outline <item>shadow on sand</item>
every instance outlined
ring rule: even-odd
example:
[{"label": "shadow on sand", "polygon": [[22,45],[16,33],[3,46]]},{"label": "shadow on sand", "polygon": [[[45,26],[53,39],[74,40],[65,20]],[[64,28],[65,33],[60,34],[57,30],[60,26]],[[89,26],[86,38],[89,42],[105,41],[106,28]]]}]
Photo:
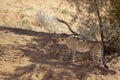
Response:
[{"label": "shadow on sand", "polygon": [[[38,32],[28,30],[13,28],[1,26],[0,28],[0,32],[2,30],[7,32],[7,33],[11,32],[15,34],[22,35],[32,36],[34,37],[31,42],[28,43],[30,44],[22,45],[21,45],[14,47],[17,50],[19,50],[23,52],[24,53],[23,56],[27,56],[33,64],[25,67],[17,67],[15,71],[15,73],[10,73],[12,74],[6,73],[1,73],[2,75],[6,75],[10,77],[4,78],[4,80],[19,80],[19,76],[20,77],[28,73],[30,74],[26,80],[31,80],[30,78],[32,74],[37,72],[39,74],[41,73],[38,71],[46,71],[46,73],[43,77],[42,80],[65,80],[63,79],[70,80],[78,79],[81,80],[85,80],[88,75],[88,74],[93,73],[95,72],[97,75],[96,70],[98,70],[99,74],[103,75],[112,74],[112,75],[116,74],[116,72],[112,70],[107,70],[101,67],[95,66],[90,66],[90,63],[78,64],[69,63],[65,62],[61,62],[60,59],[61,54],[66,54],[67,49],[68,50],[67,46],[59,44],[58,45],[57,39],[61,37],[67,37],[70,35],[54,34],[50,33]],[[54,71],[56,70],[53,69],[62,69],[60,68],[64,69],[64,70],[58,73]],[[47,65],[51,67],[52,68],[48,69],[45,67],[44,66],[42,67],[39,65]],[[69,71],[70,71],[76,75],[76,77],[73,76]],[[34,44],[33,41],[37,43],[38,44]],[[27,48],[24,48],[25,47]]]}]

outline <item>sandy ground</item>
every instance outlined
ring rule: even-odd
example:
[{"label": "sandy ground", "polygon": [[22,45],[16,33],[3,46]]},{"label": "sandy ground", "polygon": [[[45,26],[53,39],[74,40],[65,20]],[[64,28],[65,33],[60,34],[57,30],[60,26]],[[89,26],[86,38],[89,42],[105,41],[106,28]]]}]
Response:
[{"label": "sandy ground", "polygon": [[[36,20],[36,14],[40,12],[41,11],[46,11],[50,13],[65,19],[65,20],[69,22],[71,18],[71,14],[74,15],[76,11],[73,11],[77,8],[73,7],[72,6],[73,9],[70,8],[71,6],[63,0],[8,0],[1,0],[0,3],[0,80],[119,80],[120,78],[120,58],[119,56],[114,58],[110,60],[107,64],[109,66],[109,70],[107,70],[103,68],[98,66],[94,66],[94,64],[90,64],[93,62],[91,61],[78,61],[74,63],[69,63],[70,51],[67,47],[68,46],[58,44],[57,39],[66,35],[64,35],[45,33],[45,31],[40,25],[39,20]],[[83,15],[87,15],[85,10],[84,12],[83,10]],[[83,19],[87,19],[84,16],[78,16],[80,17],[84,17]],[[66,8],[68,8],[67,12]],[[72,25],[76,25],[76,22],[75,24]]]},{"label": "sandy ground", "polygon": [[[89,1],[87,2],[83,0],[81,1],[75,0],[77,1],[68,0],[70,1],[62,0],[26,0],[6,0],[2,1],[4,0],[0,1],[0,26],[7,26],[17,28],[19,28],[43,32],[54,32],[58,33],[60,30],[64,28],[64,31],[65,33],[69,33],[68,30],[69,32],[68,28],[65,28],[67,26],[58,24],[58,22],[54,22],[54,20],[50,19],[49,18],[53,17],[57,18],[55,17],[63,19],[70,24],[72,29],[76,32],[78,32],[78,30],[82,28],[79,27],[83,27],[83,30],[87,25],[87,27],[92,26],[96,26],[97,29],[98,25],[98,22],[95,9],[93,3],[94,2]],[[104,23],[104,26],[109,26],[106,17],[103,15],[108,15],[106,11],[106,6],[101,9],[101,13],[102,17],[105,17],[102,19],[106,19]],[[42,24],[40,21],[41,18],[39,17],[43,16],[43,15],[40,14],[42,13],[44,14],[44,17],[42,19]],[[45,24],[48,24],[44,26],[43,28],[42,26],[44,21]],[[57,31],[55,30],[56,26],[57,25]],[[84,33],[82,30],[81,34]],[[90,30],[86,30],[88,31],[84,31],[86,32],[87,32]],[[88,33],[85,34],[88,35]],[[106,5],[108,4],[103,4]],[[92,8],[89,8],[90,7]],[[53,30],[55,31],[52,31]]]},{"label": "sandy ground", "polygon": [[52,34],[40,32],[36,32],[22,29],[11,28],[5,27],[0,27],[0,71],[0,80],[119,80],[120,78],[120,57],[117,57],[106,64],[109,66],[109,70],[107,70],[101,67],[92,65],[93,66],[89,65],[92,63],[88,63],[84,61],[81,62],[79,61],[75,63],[70,63],[66,62],[67,58],[66,59],[66,60],[61,61],[61,57],[62,57],[69,53],[67,47],[63,45],[58,44],[57,39],[61,37],[63,37],[63,35]]}]

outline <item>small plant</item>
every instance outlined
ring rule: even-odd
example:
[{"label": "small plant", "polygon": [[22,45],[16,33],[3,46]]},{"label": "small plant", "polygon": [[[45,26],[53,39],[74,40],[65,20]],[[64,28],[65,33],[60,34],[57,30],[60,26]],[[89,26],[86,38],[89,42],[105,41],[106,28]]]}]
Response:
[{"label": "small plant", "polygon": [[32,30],[31,23],[30,24],[29,20],[25,19],[22,21],[22,26],[26,27],[25,28],[25,29]]},{"label": "small plant", "polygon": [[28,26],[29,23],[28,20],[23,20],[22,22],[22,26]]},{"label": "small plant", "polygon": [[68,15],[71,15],[71,12],[70,12],[65,9],[60,11],[62,12],[61,13]]}]

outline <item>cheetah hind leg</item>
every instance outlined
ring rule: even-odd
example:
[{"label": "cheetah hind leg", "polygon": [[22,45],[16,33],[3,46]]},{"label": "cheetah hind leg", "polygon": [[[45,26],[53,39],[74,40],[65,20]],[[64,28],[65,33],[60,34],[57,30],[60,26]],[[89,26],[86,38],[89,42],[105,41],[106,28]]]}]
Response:
[{"label": "cheetah hind leg", "polygon": [[106,69],[110,69],[109,68],[106,64],[105,61],[105,57],[104,59],[103,55],[101,60],[103,65]]},{"label": "cheetah hind leg", "polygon": [[107,69],[110,68],[106,65],[105,61],[105,57],[102,55],[103,56],[99,57],[99,61],[101,65],[104,65],[102,66]]},{"label": "cheetah hind leg", "polygon": [[93,62],[97,65],[101,65],[101,67],[103,67],[107,69],[110,68],[106,65],[105,60],[103,56],[92,56]]}]

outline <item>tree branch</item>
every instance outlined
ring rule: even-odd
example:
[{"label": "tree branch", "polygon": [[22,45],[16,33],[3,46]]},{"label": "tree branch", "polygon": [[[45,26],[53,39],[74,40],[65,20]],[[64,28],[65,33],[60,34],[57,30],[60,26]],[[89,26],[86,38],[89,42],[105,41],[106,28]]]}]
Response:
[{"label": "tree branch", "polygon": [[99,21],[100,32],[102,47],[103,45],[103,57],[102,55],[103,60],[102,58],[104,66],[108,69],[108,66],[104,63],[105,61],[104,62],[105,55],[104,57],[105,53],[105,49],[104,38],[103,30],[102,21],[101,19],[99,10],[96,0],[94,0],[95,5],[97,12],[97,14]]}]

